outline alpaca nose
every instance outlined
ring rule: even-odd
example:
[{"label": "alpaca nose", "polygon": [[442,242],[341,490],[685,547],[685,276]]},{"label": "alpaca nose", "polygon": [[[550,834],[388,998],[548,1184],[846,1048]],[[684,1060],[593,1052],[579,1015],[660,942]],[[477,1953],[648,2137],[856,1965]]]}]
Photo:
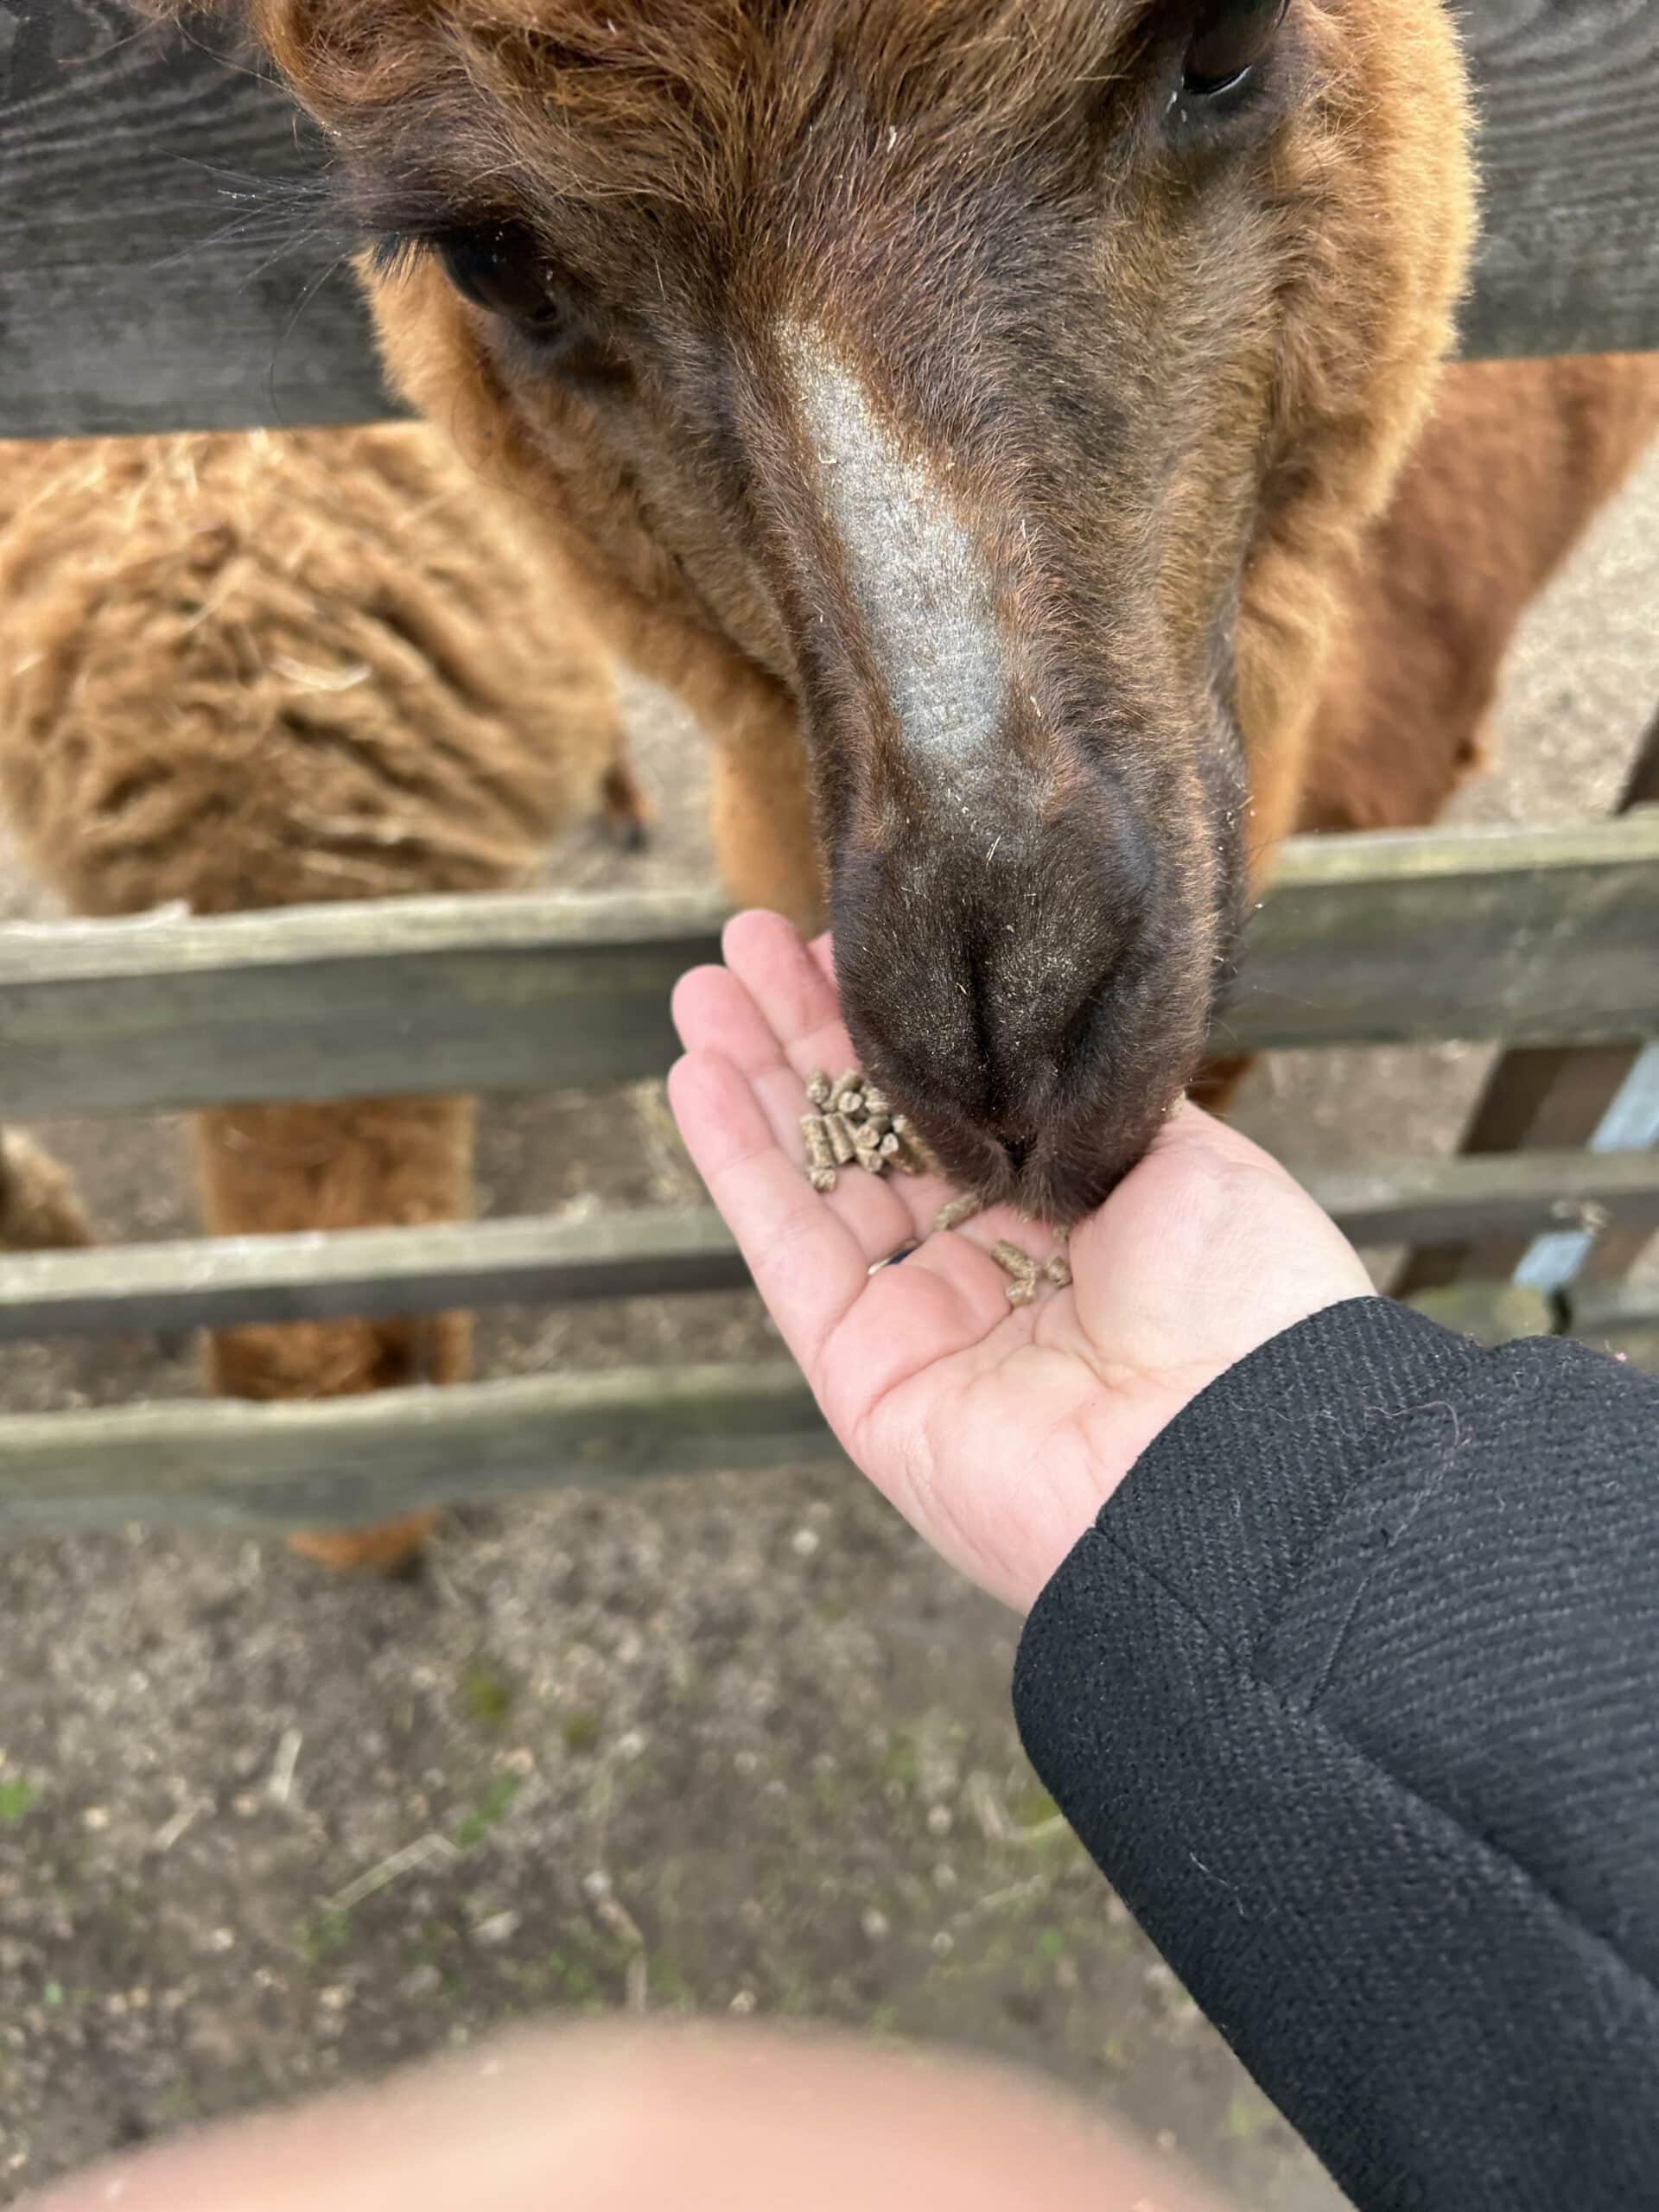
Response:
[{"label": "alpaca nose", "polygon": [[957,1183],[1065,1227],[1098,1206],[1151,1144],[1200,1061],[1243,913],[1243,856],[1231,753],[1207,781],[1184,766],[1194,733],[1183,721],[1169,724],[1170,765],[1156,776],[1142,772],[1116,722],[1080,730],[1011,728],[997,766],[976,780],[963,764],[928,781],[890,773],[843,796],[831,811],[830,899],[836,977],[854,1047]]},{"label": "alpaca nose", "polygon": [[[1043,1160],[1059,1141],[1069,1152],[1113,1149],[1123,1131],[1141,1122],[1137,1043],[1157,927],[1152,872],[1135,864],[1128,837],[1093,823],[1090,837],[1062,830],[987,868],[982,847],[968,867],[950,848],[862,855],[840,876],[835,916],[837,971],[853,1041],[960,1179],[1014,1193],[1046,1180]],[[1148,1071],[1148,1090],[1164,1084],[1162,1069]]]}]

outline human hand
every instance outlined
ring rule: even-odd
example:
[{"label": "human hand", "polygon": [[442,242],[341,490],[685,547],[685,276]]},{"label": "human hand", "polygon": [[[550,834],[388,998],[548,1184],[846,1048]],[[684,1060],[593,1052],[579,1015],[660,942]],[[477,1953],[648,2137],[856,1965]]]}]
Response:
[{"label": "human hand", "polygon": [[[1072,1284],[1016,1309],[988,1248],[1005,1236],[1042,1260],[1055,1248],[1048,1233],[999,1208],[951,1232],[929,1234],[945,1184],[844,1171],[833,1194],[814,1193],[801,1168],[804,1077],[815,1066],[837,1072],[856,1058],[840,1020],[828,938],[808,947],[779,916],[750,912],[728,925],[723,965],[692,970],[677,987],[673,1012],[686,1052],[670,1076],[670,1098],[690,1151],[837,1437],[850,1456],[944,1559],[1023,1612],[1147,1445],[1211,1381],[1290,1325],[1373,1287],[1356,1253],[1311,1198],[1260,1148],[1189,1104],[1173,1116],[1142,1161],[1069,1242]],[[925,1239],[902,1266],[870,1268],[918,1237]]]}]

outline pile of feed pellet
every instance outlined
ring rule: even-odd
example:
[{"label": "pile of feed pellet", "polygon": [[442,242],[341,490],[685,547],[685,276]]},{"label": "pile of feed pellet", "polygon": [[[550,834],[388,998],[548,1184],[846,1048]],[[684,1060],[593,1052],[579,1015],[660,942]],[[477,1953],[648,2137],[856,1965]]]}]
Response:
[{"label": "pile of feed pellet", "polygon": [[[823,1070],[812,1070],[806,1080],[806,1093],[812,1110],[799,1118],[806,1154],[806,1173],[814,1190],[825,1195],[836,1189],[841,1168],[853,1166],[878,1176],[893,1169],[909,1177],[925,1173],[946,1179],[946,1169],[907,1116],[893,1113],[880,1088],[855,1067],[833,1082]],[[1043,1264],[1004,1238],[991,1246],[991,1255],[1010,1277],[1007,1299],[1015,1306],[1030,1303],[1044,1282],[1063,1288],[1071,1281],[1070,1266],[1063,1253]],[[982,1202],[972,1193],[962,1193],[940,1206],[932,1224],[936,1233],[959,1228],[984,1211]]]},{"label": "pile of feed pellet", "polygon": [[807,1078],[806,1091],[814,1111],[801,1117],[800,1126],[806,1146],[808,1174],[814,1189],[824,1193],[835,1189],[840,1166],[856,1165],[877,1175],[893,1167],[906,1174],[944,1173],[942,1165],[905,1116],[893,1116],[881,1090],[854,1068],[832,1084],[825,1072],[814,1070]]}]

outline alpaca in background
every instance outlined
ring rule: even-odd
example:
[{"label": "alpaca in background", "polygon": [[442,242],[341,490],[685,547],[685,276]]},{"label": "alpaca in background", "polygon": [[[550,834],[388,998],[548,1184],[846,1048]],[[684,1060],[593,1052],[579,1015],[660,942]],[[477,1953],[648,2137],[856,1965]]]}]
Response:
[{"label": "alpaca in background", "polygon": [[[543,563],[526,558],[501,503],[490,502],[424,425],[337,432],[82,442],[0,448],[0,806],[29,863],[79,915],[130,915],[174,901],[207,915],[321,900],[508,889],[531,879],[553,836],[583,808],[598,805],[621,843],[638,842],[643,826],[607,664]],[[194,1148],[206,1226],[226,1235],[408,1224],[467,1217],[472,1210],[473,1105],[461,1096],[226,1106],[194,1116]],[[214,1389],[249,1399],[317,1398],[467,1376],[470,1317],[449,1315],[236,1327],[208,1341],[207,1376]],[[23,1248],[86,1241],[86,1223],[62,1170],[27,1138],[9,1132],[0,1162],[0,1241]],[[334,1564],[397,1567],[418,1549],[432,1516],[417,1514],[385,1529],[296,1537],[298,1548]]]}]

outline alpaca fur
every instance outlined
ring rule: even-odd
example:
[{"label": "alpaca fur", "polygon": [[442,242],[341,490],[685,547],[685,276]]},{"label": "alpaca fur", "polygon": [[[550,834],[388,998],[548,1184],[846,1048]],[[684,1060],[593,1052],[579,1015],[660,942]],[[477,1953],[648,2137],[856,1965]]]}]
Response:
[{"label": "alpaca fur", "polygon": [[[176,900],[203,914],[319,900],[512,887],[526,879],[572,811],[601,798],[619,831],[639,827],[608,667],[588,633],[428,428],[405,425],[305,435],[198,436],[0,448],[0,802],[29,861],[78,913],[121,916]],[[423,1097],[221,1108],[194,1117],[194,1146],[207,1225],[226,1235],[417,1224],[471,1212],[472,1104],[467,1098]],[[311,1398],[464,1378],[470,1364],[469,1317],[456,1315],[234,1328],[210,1341],[207,1374],[216,1389],[248,1398]],[[86,1227],[60,1170],[13,1135],[0,1179],[0,1238],[16,1245],[84,1242]],[[300,1548],[337,1564],[396,1565],[420,1543],[429,1516],[381,1529],[298,1539]]]},{"label": "alpaca fur", "polygon": [[[1607,355],[1453,365],[1443,375],[1432,414],[1398,480],[1387,510],[1353,547],[1334,583],[1340,611],[1325,666],[1300,790],[1295,828],[1306,833],[1396,829],[1432,823],[1461,783],[1489,762],[1487,724],[1503,660],[1521,618],[1659,429],[1659,355]],[[1209,1063],[1192,1090],[1208,1107],[1224,1109],[1251,1062],[1235,1057]]]},{"label": "alpaca fur", "polygon": [[[1065,1224],[1097,1205],[1192,1078],[1232,970],[1248,895],[1299,822],[1420,817],[1466,760],[1497,649],[1537,581],[1629,454],[1647,371],[1624,364],[1459,372],[1427,429],[1469,256],[1473,198],[1467,91],[1443,0],[1291,0],[1247,95],[1208,106],[1184,85],[1185,41],[1222,0],[218,0],[246,22],[329,136],[344,201],[378,249],[362,264],[391,374],[484,476],[512,488],[555,564],[620,654],[680,693],[716,737],[715,833],[734,894],[835,928],[841,999],[854,1044],[963,1182]],[[1482,606],[1459,565],[1471,495],[1495,518]],[[955,747],[912,745],[948,696],[980,739],[969,779]],[[507,243],[507,305],[454,275]],[[939,685],[936,658],[946,607],[980,626]],[[1395,651],[1421,616],[1426,570],[1442,597],[1443,631]],[[891,528],[831,471],[858,455]],[[513,298],[555,308],[556,347],[518,318]],[[1413,682],[1424,688],[1424,738],[1395,725]],[[952,548],[950,587],[926,574],[925,545]],[[960,690],[976,666],[991,695],[964,714]],[[897,668],[893,639],[920,641],[923,660]],[[931,645],[937,690],[916,709]]]},{"label": "alpaca fur", "polygon": [[86,1246],[92,1242],[90,1228],[70,1177],[41,1147],[19,1131],[0,1132],[0,1249],[31,1251]]},{"label": "alpaca fur", "polygon": [[1298,827],[1309,830],[1382,829],[1432,822],[1461,779],[1486,763],[1484,729],[1504,657],[1522,611],[1558,569],[1597,511],[1617,491],[1659,426],[1659,355],[1609,355],[1455,365],[1441,381],[1433,416],[1406,466],[1388,510],[1351,552],[1340,588],[1343,613],[1325,669],[1300,802]]},{"label": "alpaca fur", "polygon": [[[1296,819],[1345,574],[1427,413],[1466,264],[1472,200],[1465,89],[1447,11],[1435,0],[1292,0],[1260,93],[1220,118],[1182,109],[1180,60],[1197,0],[251,0],[240,11],[332,140],[341,188],[367,234],[416,250],[366,274],[391,375],[485,475],[509,484],[622,656],[678,690],[718,738],[715,830],[735,893],[835,926],[842,1002],[854,1041],[963,1180],[1064,1222],[1090,1209],[1139,1154],[1194,1069],[1232,964],[1249,880]],[[864,609],[839,551],[790,373],[788,333],[807,331],[938,484],[981,558],[1011,664],[1007,822],[968,823],[898,750]],[[434,245],[502,224],[530,241],[586,336],[569,372],[455,289]]]}]

